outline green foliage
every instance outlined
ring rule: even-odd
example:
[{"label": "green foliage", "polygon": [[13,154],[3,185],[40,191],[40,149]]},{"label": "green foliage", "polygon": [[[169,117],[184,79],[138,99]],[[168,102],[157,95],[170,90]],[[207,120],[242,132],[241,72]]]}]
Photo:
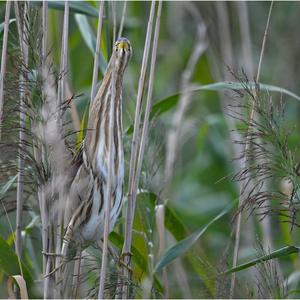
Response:
[{"label": "green foliage", "polygon": [[[27,268],[23,262],[19,262],[18,258],[16,254],[3,238],[0,235],[0,269],[6,273],[6,275],[11,276],[16,275],[20,275],[22,274],[26,282],[29,291],[32,289],[33,285],[33,279],[31,275],[31,271]],[[33,291],[29,294],[33,295]]]},{"label": "green foliage", "polygon": [[246,263],[237,266],[237,267],[229,269],[229,270],[223,273],[224,274],[226,275],[231,273],[238,272],[245,269],[249,268],[258,264],[269,260],[278,259],[294,254],[299,253],[300,250],[299,247],[291,246],[287,246],[280,249],[274,251],[268,254],[252,260]]},{"label": "green foliage", "polygon": [[226,208],[208,223],[202,228],[195,232],[191,235],[187,237],[168,249],[162,256],[157,264],[154,269],[154,272],[158,272],[169,264],[175,259],[181,256],[191,248],[201,237],[207,230],[211,225],[217,221],[231,210],[233,206],[231,204],[230,206]]},{"label": "green foliage", "polygon": [[[70,1],[69,4],[69,8],[71,13],[78,13],[94,17],[98,17],[98,11],[94,7],[83,1]],[[49,7],[55,9],[62,11],[64,10],[64,3],[61,1],[49,1]],[[42,4],[42,2],[40,1],[34,1],[30,3],[37,6]]]}]

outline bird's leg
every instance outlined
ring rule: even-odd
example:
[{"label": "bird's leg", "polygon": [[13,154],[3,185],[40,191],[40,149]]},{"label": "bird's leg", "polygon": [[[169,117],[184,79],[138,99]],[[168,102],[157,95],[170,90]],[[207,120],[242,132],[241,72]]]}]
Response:
[{"label": "bird's leg", "polygon": [[[123,266],[124,267],[131,273],[133,272],[132,268],[128,265],[130,265],[131,258],[133,254],[130,252],[126,252],[128,253],[122,253],[120,254],[118,264],[119,262],[119,266]],[[125,263],[125,258],[128,257],[129,257],[128,261],[129,262]]]},{"label": "bird's leg", "polygon": [[59,253],[54,253],[43,251],[42,250],[42,254],[48,256],[52,256],[59,257],[57,256],[62,257],[63,257],[63,255]]},{"label": "bird's leg", "polygon": [[[130,272],[132,272],[132,270],[129,266],[131,259],[131,257],[133,254],[129,252],[130,253],[121,253],[120,256],[110,243],[108,243],[108,251],[110,255],[111,255],[113,260],[118,263],[119,266],[124,266]],[[130,256],[129,257],[128,263],[125,263],[124,260],[126,256]],[[103,241],[102,238],[99,244],[99,245],[102,250],[102,245]]]}]

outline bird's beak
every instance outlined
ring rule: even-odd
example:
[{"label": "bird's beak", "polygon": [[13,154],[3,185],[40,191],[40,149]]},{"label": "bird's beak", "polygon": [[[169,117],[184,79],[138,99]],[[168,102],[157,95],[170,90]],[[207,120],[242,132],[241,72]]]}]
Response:
[{"label": "bird's beak", "polygon": [[123,50],[127,51],[128,50],[130,46],[129,45],[126,41],[122,41],[118,43],[117,46],[118,50]]}]

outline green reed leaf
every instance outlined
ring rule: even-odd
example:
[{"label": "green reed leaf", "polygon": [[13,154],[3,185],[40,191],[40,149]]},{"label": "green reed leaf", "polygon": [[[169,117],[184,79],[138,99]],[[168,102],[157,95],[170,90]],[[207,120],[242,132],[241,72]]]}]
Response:
[{"label": "green reed leaf", "polygon": [[[70,13],[78,13],[94,17],[98,17],[98,13],[97,9],[96,9],[87,3],[83,1],[70,1],[69,4]],[[48,6],[53,9],[60,10],[64,11],[64,2],[62,1],[48,1]],[[40,6],[42,5],[42,1],[30,1],[30,5]]]},{"label": "green reed leaf", "polygon": [[[91,52],[92,56],[93,54],[93,57],[96,50],[96,37],[88,21],[88,19],[85,15],[79,14],[75,14],[74,18],[75,18],[77,24],[82,37],[87,46]],[[100,53],[99,62],[99,68],[103,76],[106,68],[106,63],[102,54],[103,53]]]},{"label": "green reed leaf", "polygon": [[[0,269],[5,273],[10,276],[16,275],[20,275],[22,273],[21,272],[17,255],[4,239],[0,236]],[[22,269],[24,277],[25,280],[28,288],[33,284],[33,280],[30,272],[23,262],[21,262]]]},{"label": "green reed leaf", "polygon": [[233,205],[234,204],[231,204],[228,206],[214,218],[207,224],[202,228],[198,230],[192,234],[188,237],[182,240],[176,244],[170,247],[162,256],[157,264],[154,269],[154,272],[158,272],[163,268],[170,264],[172,261],[186,253],[199,239],[207,230],[209,227],[226,214],[232,209]]},{"label": "green reed leaf", "polygon": [[300,248],[299,247],[291,246],[288,246],[281,248],[272,252],[271,253],[252,260],[246,263],[240,265],[234,268],[232,268],[221,274],[225,275],[243,270],[265,261],[282,258],[286,256],[300,252]]},{"label": "green reed leaf", "polygon": [[[191,88],[184,91],[179,92],[169,96],[161,100],[156,101],[152,108],[150,116],[150,120],[163,114],[169,111],[176,106],[179,100],[180,95],[184,92],[194,93],[202,91],[213,91],[236,90],[244,90],[246,86],[251,90],[255,90],[256,86],[254,82],[249,82],[248,84],[244,83],[234,82],[218,82],[214,83],[205,85]],[[260,91],[267,92],[277,92],[291,97],[300,102],[300,96],[286,89],[277,86],[266,84],[261,84],[260,82],[259,87]],[[132,124],[126,131],[127,134],[132,134],[133,130]]]}]

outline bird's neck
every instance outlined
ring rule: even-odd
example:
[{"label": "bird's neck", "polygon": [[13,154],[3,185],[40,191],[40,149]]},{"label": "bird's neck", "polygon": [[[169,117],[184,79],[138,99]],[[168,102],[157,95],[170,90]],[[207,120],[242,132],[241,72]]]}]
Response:
[{"label": "bird's neck", "polygon": [[[115,73],[114,88],[113,85],[112,75],[113,70],[112,59],[108,66],[99,90],[95,98],[91,103],[88,126],[85,141],[85,148],[87,156],[87,161],[92,165],[92,169],[95,170],[99,169],[99,165],[107,163],[107,155],[108,151],[113,151],[117,163],[121,154],[119,153],[123,151],[122,144],[122,107],[121,100],[123,72],[122,70],[116,70]],[[113,118],[113,149],[109,149],[109,143],[111,131],[109,127],[111,118]]]}]

